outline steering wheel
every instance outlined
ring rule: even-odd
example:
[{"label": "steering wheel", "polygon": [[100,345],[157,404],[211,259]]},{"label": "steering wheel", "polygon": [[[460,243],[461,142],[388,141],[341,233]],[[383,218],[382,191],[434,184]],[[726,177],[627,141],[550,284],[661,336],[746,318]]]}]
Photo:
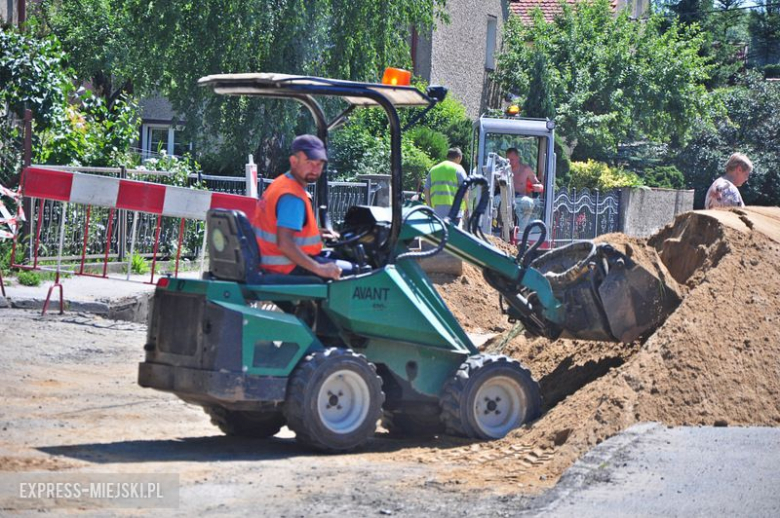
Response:
[{"label": "steering wheel", "polygon": [[346,231],[343,235],[342,233],[341,239],[334,241],[325,241],[328,245],[334,248],[338,248],[347,246],[351,245],[355,243],[365,236],[371,231],[371,227],[367,227],[362,230],[356,231]]}]

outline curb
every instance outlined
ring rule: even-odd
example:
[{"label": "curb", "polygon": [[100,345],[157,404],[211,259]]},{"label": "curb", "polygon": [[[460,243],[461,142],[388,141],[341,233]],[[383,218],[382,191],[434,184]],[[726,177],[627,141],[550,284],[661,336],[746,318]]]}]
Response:
[{"label": "curb", "polygon": [[[64,299],[64,311],[70,311],[94,314],[108,319],[141,323],[146,323],[150,301],[154,292],[136,295],[113,300],[94,302],[79,301]],[[0,309],[7,308],[33,310],[42,310],[46,299],[32,298],[13,298],[0,296]],[[59,299],[53,296],[47,311],[59,311]]]}]

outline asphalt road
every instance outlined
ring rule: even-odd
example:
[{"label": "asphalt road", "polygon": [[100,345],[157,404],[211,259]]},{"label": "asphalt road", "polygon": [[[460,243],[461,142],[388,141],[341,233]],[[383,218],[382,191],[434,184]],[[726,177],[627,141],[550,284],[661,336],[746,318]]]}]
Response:
[{"label": "asphalt road", "polygon": [[780,517],[780,428],[745,428],[684,427],[670,428],[652,422],[634,426],[596,447],[570,468],[554,489],[532,503],[530,510],[522,515],[570,517],[653,516],[659,517],[694,516],[729,516]]}]

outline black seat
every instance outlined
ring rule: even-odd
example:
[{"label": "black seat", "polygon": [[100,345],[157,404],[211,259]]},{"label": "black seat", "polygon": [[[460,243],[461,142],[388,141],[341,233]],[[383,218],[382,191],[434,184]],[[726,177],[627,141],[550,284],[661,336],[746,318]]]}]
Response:
[{"label": "black seat", "polygon": [[318,284],[324,281],[317,276],[299,276],[275,274],[264,274],[260,270],[260,252],[255,236],[255,232],[247,217],[242,211],[225,209],[210,209],[207,214],[209,264],[210,276],[216,279],[238,282],[252,285],[263,284]]}]

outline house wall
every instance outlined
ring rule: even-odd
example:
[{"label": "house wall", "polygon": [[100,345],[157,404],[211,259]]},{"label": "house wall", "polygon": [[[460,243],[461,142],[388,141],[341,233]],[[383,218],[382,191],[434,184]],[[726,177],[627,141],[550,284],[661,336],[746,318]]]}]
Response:
[{"label": "house wall", "polygon": [[627,235],[640,238],[648,237],[667,224],[672,222],[678,214],[693,210],[694,190],[652,189],[640,189],[624,188],[621,193],[620,212],[621,230]]},{"label": "house wall", "polygon": [[0,22],[12,24],[16,25],[17,19],[16,4],[17,0],[0,0]]},{"label": "house wall", "polygon": [[509,14],[507,1],[499,0],[448,0],[446,7],[451,23],[438,22],[431,34],[419,34],[415,46],[415,73],[423,77],[430,83],[448,87],[451,95],[464,104],[470,117],[475,118],[487,108],[495,105],[498,100],[498,91],[488,78],[489,70],[485,69],[488,25],[488,16],[494,16],[497,22],[495,53],[500,51],[503,26]]}]

